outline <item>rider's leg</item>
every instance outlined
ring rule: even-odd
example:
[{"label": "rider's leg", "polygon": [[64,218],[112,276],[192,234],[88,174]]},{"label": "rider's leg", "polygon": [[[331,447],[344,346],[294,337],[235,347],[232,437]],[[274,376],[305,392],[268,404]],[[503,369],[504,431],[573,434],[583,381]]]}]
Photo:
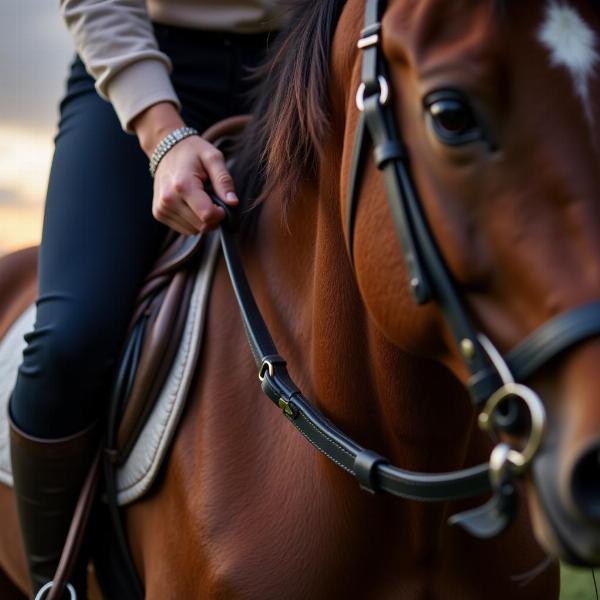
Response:
[{"label": "rider's leg", "polygon": [[[48,192],[41,252],[36,324],[29,335],[10,408],[14,424],[11,445],[15,487],[34,590],[53,577],[65,538],[75,497],[79,491],[93,443],[89,428],[101,411],[137,292],[166,232],[151,216],[152,183],[147,171],[147,162],[134,137],[123,134],[111,106],[97,96],[92,81],[79,61],[72,70],[67,96],[61,107],[61,120]],[[156,32],[160,45],[174,61],[174,85],[184,105],[184,120],[200,131],[218,119],[247,109],[242,93],[251,85],[243,78],[242,65],[256,65],[265,48],[265,36],[232,36],[158,26]]]},{"label": "rider's leg", "polygon": [[27,335],[27,345],[10,406],[14,426],[11,433],[11,450],[18,505],[34,591],[52,578],[68,528],[73,507],[91,457],[95,436],[90,426],[98,417],[140,283],[157,253],[166,231],[151,216],[152,185],[145,158],[134,137],[122,133],[111,105],[100,99],[79,61],[73,67],[67,96],[61,107],[61,118],[47,196],[40,264],[37,315],[34,330]]}]

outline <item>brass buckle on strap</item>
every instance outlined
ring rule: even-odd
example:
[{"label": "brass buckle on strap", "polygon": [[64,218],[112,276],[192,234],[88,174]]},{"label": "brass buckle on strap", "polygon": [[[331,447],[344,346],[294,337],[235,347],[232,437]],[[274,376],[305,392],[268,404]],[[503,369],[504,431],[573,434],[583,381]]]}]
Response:
[{"label": "brass buckle on strap", "polygon": [[282,410],[285,415],[293,419],[297,418],[298,412],[289,401],[282,397],[280,397],[278,403],[279,408]]},{"label": "brass buckle on strap", "polygon": [[258,373],[258,377],[261,384],[265,379],[268,374],[272,379],[275,375],[275,369],[276,365],[280,365],[285,367],[287,363],[283,357],[278,354],[269,354],[262,357],[262,362],[259,368]]},{"label": "brass buckle on strap", "polygon": [[258,376],[260,382],[262,383],[266,377],[267,371],[269,375],[271,377],[275,376],[274,375],[274,367],[272,362],[268,359],[264,359],[259,369]]},{"label": "brass buckle on strap", "polygon": [[[281,357],[277,355],[271,355],[264,358],[258,372],[259,381],[263,384],[268,375],[272,380],[275,376],[275,366],[278,364],[285,365],[286,361]],[[277,402],[278,406],[288,418],[294,419],[297,417],[298,413],[297,409],[291,404],[289,400],[279,395]]]}]

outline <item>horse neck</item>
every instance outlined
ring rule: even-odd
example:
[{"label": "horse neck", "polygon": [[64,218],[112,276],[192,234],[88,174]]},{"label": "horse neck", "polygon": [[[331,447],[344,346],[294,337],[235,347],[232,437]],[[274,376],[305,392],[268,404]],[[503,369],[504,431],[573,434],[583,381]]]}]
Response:
[{"label": "horse neck", "polygon": [[264,204],[255,245],[248,259],[257,292],[257,297],[281,354],[287,359],[290,372],[302,391],[338,426],[362,444],[375,449],[407,468],[438,470],[455,468],[464,462],[471,419],[470,408],[462,387],[444,368],[434,362],[411,357],[390,343],[369,318],[361,298],[345,246],[340,217],[340,164],[342,149],[335,141],[340,135],[332,135],[325,149],[318,182],[307,184],[286,208],[274,198]]}]

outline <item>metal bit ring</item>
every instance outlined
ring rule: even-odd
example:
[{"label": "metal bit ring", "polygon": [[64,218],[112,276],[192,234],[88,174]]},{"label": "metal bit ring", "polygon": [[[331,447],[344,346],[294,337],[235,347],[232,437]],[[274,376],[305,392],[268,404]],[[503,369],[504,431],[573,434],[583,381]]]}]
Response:
[{"label": "metal bit ring", "polygon": [[524,472],[531,463],[541,444],[545,430],[546,417],[544,407],[538,395],[530,388],[524,385],[512,382],[508,382],[501,387],[489,398],[478,418],[480,427],[485,431],[493,432],[493,414],[501,403],[512,397],[520,398],[528,408],[531,419],[531,426],[527,443],[521,451],[511,448],[507,453],[506,458],[511,464],[517,474]]}]

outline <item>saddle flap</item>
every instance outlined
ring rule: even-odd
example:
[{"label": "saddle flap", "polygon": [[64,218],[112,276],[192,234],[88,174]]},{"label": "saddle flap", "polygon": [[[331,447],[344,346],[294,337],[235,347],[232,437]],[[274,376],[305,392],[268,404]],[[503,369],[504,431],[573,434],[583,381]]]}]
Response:
[{"label": "saddle flap", "polygon": [[[196,261],[189,260],[185,268],[176,271],[166,285],[153,290],[155,294],[143,301],[144,308],[137,319],[146,319],[146,327],[134,383],[118,429],[117,438],[117,462],[121,463],[126,459],[141,431],[160,391],[180,341],[189,306],[194,280]],[[197,243],[194,248],[194,257],[200,247]],[[159,279],[163,282],[163,277],[159,275]]]}]

